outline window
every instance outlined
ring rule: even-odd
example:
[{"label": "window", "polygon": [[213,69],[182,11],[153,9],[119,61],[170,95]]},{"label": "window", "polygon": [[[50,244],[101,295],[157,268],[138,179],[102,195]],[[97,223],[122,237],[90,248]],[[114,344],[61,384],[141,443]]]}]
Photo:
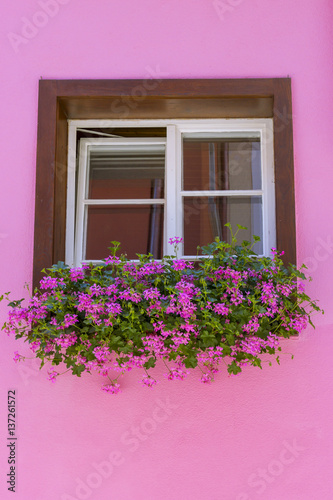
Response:
[{"label": "window", "polygon": [[[168,237],[184,235],[183,256],[192,256],[197,246],[212,240],[213,234],[224,237],[224,224],[227,220],[249,226],[249,234],[259,234],[263,240],[262,247],[256,249],[265,254],[275,240],[278,250],[285,250],[285,261],[296,261],[291,96],[291,81],[286,78],[272,79],[193,80],[40,80],[39,92],[34,261],[34,286],[38,283],[41,270],[60,260],[73,263],[88,259],[99,259],[105,242],[101,234],[95,239],[97,221],[116,220],[112,215],[116,211],[118,221],[124,220],[125,214],[135,212],[144,236],[140,250],[158,256],[166,250]],[[78,168],[73,168],[73,144],[87,151],[80,155]],[[239,175],[233,175],[236,163],[246,170]],[[130,241],[124,243],[129,256],[134,256]],[[110,184],[122,187],[116,194]],[[234,161],[241,154],[243,162]],[[121,233],[115,239],[124,240]],[[82,173],[76,178],[75,171]],[[117,167],[127,165],[125,170]]]},{"label": "window", "polygon": [[237,223],[249,228],[243,234],[243,239],[251,239],[254,234],[262,237],[255,249],[259,254],[269,254],[271,248],[276,244],[275,217],[274,166],[271,119],[244,120],[135,120],[102,122],[79,120],[69,121],[69,142],[67,209],[66,262],[70,265],[80,265],[86,261],[98,261],[107,256],[111,240],[121,241],[123,250],[130,259],[137,259],[137,253],[152,253],[156,259],[169,251],[168,240],[176,235],[183,238],[179,255],[189,258],[195,258],[198,247],[210,243],[216,236],[228,241],[231,233],[224,227],[227,221],[235,227]]}]

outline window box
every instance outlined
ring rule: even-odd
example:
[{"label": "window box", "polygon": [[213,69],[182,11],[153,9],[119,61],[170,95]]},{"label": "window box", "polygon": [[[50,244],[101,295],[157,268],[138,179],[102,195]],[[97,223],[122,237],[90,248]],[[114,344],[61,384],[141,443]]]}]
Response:
[{"label": "window box", "polygon": [[[5,332],[27,340],[36,356],[58,368],[49,372],[49,377],[53,382],[59,374],[69,371],[78,376],[83,372],[96,372],[107,378],[102,390],[113,393],[120,392],[119,377],[136,367],[142,372],[144,386],[153,387],[157,382],[151,369],[158,361],[167,366],[165,376],[170,380],[183,379],[198,366],[202,383],[211,383],[224,361],[230,375],[238,375],[246,365],[262,367],[262,362],[270,362],[266,355],[275,356],[279,363],[280,338],[298,334],[307,326],[312,312],[321,310],[304,292],[302,285],[297,283],[297,278],[305,279],[304,275],[293,266],[286,270],[275,250],[272,257],[256,257],[249,242],[237,246],[233,235],[231,245],[217,240],[202,251],[207,258],[200,258],[194,270],[192,262],[172,256],[157,261],[142,255],[138,264],[117,255],[117,243],[110,256],[100,265],[86,264],[76,269],[60,263],[50,269],[26,307],[19,301],[10,304],[13,308],[4,327]],[[179,238],[173,238],[176,254],[180,243]],[[17,362],[25,357],[16,353],[14,358]]]}]

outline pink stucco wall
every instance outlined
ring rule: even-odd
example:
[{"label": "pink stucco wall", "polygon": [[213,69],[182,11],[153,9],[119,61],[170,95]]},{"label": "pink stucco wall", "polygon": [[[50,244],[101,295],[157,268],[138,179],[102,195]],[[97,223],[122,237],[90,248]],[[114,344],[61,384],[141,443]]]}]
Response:
[{"label": "pink stucco wall", "polygon": [[[0,294],[11,289],[14,297],[23,296],[23,284],[31,281],[33,237],[38,78],[145,78],[151,76],[174,78],[277,77],[292,76],[293,98],[298,259],[308,264],[314,280],[307,288],[312,297],[319,299],[327,314],[316,317],[317,330],[305,332],[300,339],[286,342],[286,350],[295,353],[294,361],[287,355],[281,358],[283,364],[262,370],[249,369],[235,379],[221,373],[212,387],[202,386],[194,375],[184,382],[162,382],[153,392],[139,387],[136,373],[127,377],[127,389],[116,398],[100,391],[100,380],[93,376],[80,379],[65,374],[54,385],[46,380],[45,371],[39,372],[31,359],[16,366],[11,359],[15,349],[26,355],[30,351],[10,338],[1,336],[0,395],[0,498],[23,500],[249,500],[330,500],[333,496],[333,398],[333,372],[330,350],[333,346],[333,220],[331,207],[333,187],[332,150],[332,20],[332,0],[222,0],[218,3],[209,0],[124,0],[120,1],[50,0],[47,14],[41,15],[43,0],[16,0],[2,5],[1,28],[1,172],[0,195]],[[16,495],[7,492],[6,397],[9,388],[16,388],[18,409],[18,474]],[[4,306],[2,302],[0,319],[4,320]],[[30,22],[40,25],[32,29]]]}]

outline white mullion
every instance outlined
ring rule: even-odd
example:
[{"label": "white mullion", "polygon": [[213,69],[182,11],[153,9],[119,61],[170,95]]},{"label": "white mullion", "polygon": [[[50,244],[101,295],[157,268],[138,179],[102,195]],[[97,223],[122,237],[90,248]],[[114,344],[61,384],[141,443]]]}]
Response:
[{"label": "white mullion", "polygon": [[266,168],[262,168],[266,165],[266,160],[265,156],[266,150],[263,138],[264,138],[263,132],[261,129],[260,136],[260,143],[261,175],[263,192],[262,199],[262,204],[261,208],[262,212],[262,230],[263,254],[267,256],[267,246],[268,246],[266,230],[267,230],[267,222],[266,205],[267,187]]},{"label": "white mullion", "polygon": [[264,255],[269,255],[271,248],[276,246],[276,231],[275,208],[275,186],[274,163],[273,140],[267,140],[269,137],[268,128],[271,124],[271,122],[267,122],[261,132],[261,172],[264,191],[262,198],[263,230],[263,240],[264,246],[263,251]]},{"label": "white mullion", "polygon": [[68,126],[68,143],[67,166],[68,164],[67,173],[67,199],[66,222],[66,232],[65,255],[65,261],[67,265],[72,266],[74,265],[74,249],[75,227],[75,210],[76,206],[75,199],[76,173],[76,127],[69,123]]},{"label": "white mullion", "polygon": [[182,238],[182,242],[179,244],[180,256],[184,256],[184,219],[183,198],[181,194],[183,185],[183,164],[182,141],[182,134],[180,128],[176,126],[176,166],[177,164],[176,173],[176,225],[176,231],[175,236]]},{"label": "white mullion", "polygon": [[153,205],[157,204],[162,205],[166,202],[163,198],[151,198],[149,199],[83,199],[82,202],[85,205],[93,206],[104,205]]},{"label": "white mullion", "polygon": [[164,254],[171,254],[171,247],[169,244],[169,239],[176,236],[177,226],[177,177],[176,179],[177,171],[177,152],[176,127],[173,125],[168,125],[167,128],[166,154],[165,161],[165,195],[166,201],[164,219]]},{"label": "white mullion", "polygon": [[83,253],[85,246],[85,229],[87,216],[86,215],[86,208],[83,202],[84,202],[86,191],[86,180],[89,174],[88,149],[88,145],[86,141],[80,140],[79,169],[77,195],[76,227],[75,238],[75,249],[74,264],[77,265],[83,260]]},{"label": "white mullion", "polygon": [[226,133],[226,136],[235,133],[248,137],[254,137],[254,134],[267,123],[273,120],[270,118],[237,118],[233,119],[227,118],[217,118],[173,119],[168,118],[164,119],[77,119],[68,121],[76,128],[120,128],[125,127],[129,128],[152,127],[166,127],[171,124],[180,128],[183,133],[203,133],[207,132],[218,133]]},{"label": "white mullion", "polygon": [[214,197],[218,197],[227,196],[231,197],[240,196],[260,196],[263,194],[263,190],[204,190],[200,191],[181,191],[180,194],[183,197],[207,197],[205,196]]},{"label": "white mullion", "polygon": [[109,151],[109,146],[115,146],[119,148],[122,147],[124,151],[129,146],[138,146],[142,145],[153,148],[157,146],[165,146],[165,138],[144,138],[146,137],[132,138],[123,137],[115,138],[98,137],[96,138],[82,138],[80,142],[86,143],[90,146],[93,146],[95,150],[100,151]]}]

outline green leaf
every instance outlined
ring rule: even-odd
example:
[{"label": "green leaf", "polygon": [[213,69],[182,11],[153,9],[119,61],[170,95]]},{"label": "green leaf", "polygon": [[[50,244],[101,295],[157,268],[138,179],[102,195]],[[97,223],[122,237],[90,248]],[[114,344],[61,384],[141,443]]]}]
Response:
[{"label": "green leaf", "polygon": [[155,367],[156,363],[156,358],[154,357],[150,357],[146,363],[144,365],[145,368],[147,369]]},{"label": "green leaf", "polygon": [[185,358],[184,363],[185,367],[188,368],[195,368],[197,366],[198,362],[197,357],[195,356],[189,356]]},{"label": "green leaf", "polygon": [[237,365],[235,361],[232,362],[232,363],[228,365],[228,371],[230,374],[234,374],[236,375],[242,371],[240,367],[240,366]]},{"label": "green leaf", "polygon": [[62,361],[62,357],[61,353],[57,352],[56,352],[53,357],[53,363],[51,364],[59,365]]},{"label": "green leaf", "polygon": [[15,300],[8,303],[8,306],[14,308],[20,307],[21,304],[24,299],[19,299],[21,300],[16,300],[15,302]]},{"label": "green leaf", "polygon": [[67,265],[62,261],[58,261],[57,264],[53,265],[52,268],[53,269],[59,270],[63,270],[70,267]]},{"label": "green leaf", "polygon": [[73,369],[72,370],[73,375],[78,375],[76,376],[80,377],[82,372],[85,371],[85,366],[83,365],[74,365]]}]

